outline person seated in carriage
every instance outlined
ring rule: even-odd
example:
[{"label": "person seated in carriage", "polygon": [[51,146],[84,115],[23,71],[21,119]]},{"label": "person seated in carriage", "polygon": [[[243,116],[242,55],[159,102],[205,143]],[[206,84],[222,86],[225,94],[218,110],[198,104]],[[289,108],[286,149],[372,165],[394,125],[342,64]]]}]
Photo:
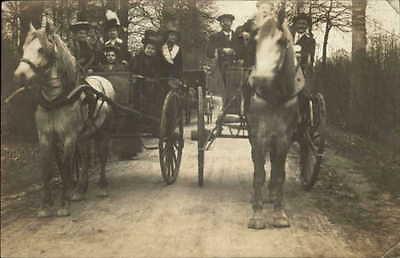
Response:
[{"label": "person seated in carriage", "polygon": [[[143,113],[155,116],[159,116],[159,110],[161,110],[160,104],[161,92],[159,88],[160,86],[159,80],[161,71],[160,70],[160,56],[159,52],[160,40],[157,32],[150,30],[145,32],[143,40],[143,48],[136,56],[132,57],[129,63],[129,70],[132,75],[132,83],[133,87],[131,91],[130,101],[134,107],[142,111]],[[141,76],[144,78],[138,78],[135,76]],[[156,127],[156,125],[151,125],[151,127]]]},{"label": "person seated in carriage", "polygon": [[182,79],[183,69],[182,50],[179,44],[179,32],[174,29],[170,29],[166,31],[165,36],[164,43],[161,48],[161,76],[164,77]]},{"label": "person seated in carriage", "polygon": [[121,62],[120,62],[117,54],[118,50],[116,47],[112,46],[106,46],[104,52],[105,58],[104,62],[100,63],[96,68],[95,70],[98,72],[122,72],[126,70],[126,65],[125,65]]},{"label": "person seated in carriage", "polygon": [[114,19],[106,20],[105,25],[105,29],[108,39],[109,40],[105,41],[104,46],[105,48],[110,47],[112,47],[116,49],[116,53],[118,58],[121,59],[122,64],[123,63],[128,63],[125,59],[124,42],[119,36],[119,32],[120,26],[118,18],[112,18]]},{"label": "person seated in carriage", "polygon": [[236,38],[233,30],[232,29],[232,24],[235,18],[232,14],[223,14],[216,19],[220,22],[221,30],[211,36],[207,48],[207,57],[211,59],[216,59],[216,63],[219,69],[223,79],[224,83],[226,82],[225,73],[226,70],[236,59],[235,42]]},{"label": "person seated in carriage", "polygon": [[316,42],[311,32],[312,31],[307,31],[311,24],[311,17],[304,13],[300,13],[294,17],[293,24],[291,30],[293,36],[295,47],[297,54],[299,64],[303,71],[304,75],[307,80],[311,80],[312,73],[315,53]]},{"label": "person seated in carriage", "polygon": [[72,41],[69,42],[69,48],[72,53],[75,57],[77,61],[77,64],[79,69],[80,77],[84,78],[87,74],[89,69],[93,67],[95,60],[95,52],[94,47],[89,41],[88,32],[90,28],[89,23],[81,12],[78,16],[78,21],[70,26],[70,30],[71,30],[73,34]]}]

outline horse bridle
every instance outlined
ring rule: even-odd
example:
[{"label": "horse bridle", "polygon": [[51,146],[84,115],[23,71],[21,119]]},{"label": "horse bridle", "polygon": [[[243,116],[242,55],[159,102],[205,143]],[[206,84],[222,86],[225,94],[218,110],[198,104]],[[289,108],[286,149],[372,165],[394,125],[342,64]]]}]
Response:
[{"label": "horse bridle", "polygon": [[36,75],[45,75],[46,73],[50,68],[53,65],[54,61],[53,62],[51,58],[48,58],[47,63],[47,64],[41,67],[35,64],[30,60],[25,58],[21,58],[20,61],[20,63],[25,63],[29,65],[29,66]]}]

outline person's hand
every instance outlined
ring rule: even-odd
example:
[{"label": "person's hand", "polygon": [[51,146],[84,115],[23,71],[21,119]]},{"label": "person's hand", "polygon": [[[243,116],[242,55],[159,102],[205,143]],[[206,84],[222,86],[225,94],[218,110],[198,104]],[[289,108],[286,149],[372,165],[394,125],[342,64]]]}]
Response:
[{"label": "person's hand", "polygon": [[234,50],[231,48],[223,48],[222,50],[224,54],[230,55],[234,54]]},{"label": "person's hand", "polygon": [[121,63],[123,65],[128,65],[128,62],[126,60],[122,60]]},{"label": "person's hand", "polygon": [[242,65],[244,64],[244,60],[242,59],[238,59],[236,62],[237,64]]},{"label": "person's hand", "polygon": [[208,65],[204,65],[201,67],[204,72],[208,74],[211,73],[211,67]]},{"label": "person's hand", "polygon": [[249,40],[250,38],[250,33],[249,33],[245,31],[244,32],[243,31],[241,35],[244,40]]},{"label": "person's hand", "polygon": [[87,72],[89,74],[93,74],[94,72],[94,70],[92,69],[88,69]]}]

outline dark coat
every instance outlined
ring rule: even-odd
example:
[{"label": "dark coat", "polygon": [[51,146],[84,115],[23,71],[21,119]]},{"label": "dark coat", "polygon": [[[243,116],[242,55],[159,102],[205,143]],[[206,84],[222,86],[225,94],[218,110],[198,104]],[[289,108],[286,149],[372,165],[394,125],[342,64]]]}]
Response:
[{"label": "dark coat", "polygon": [[182,49],[180,46],[176,56],[171,60],[173,60],[173,64],[167,61],[167,58],[163,52],[163,47],[166,45],[163,45],[161,51],[160,55],[161,73],[161,77],[165,77],[182,78],[183,70],[183,62]]},{"label": "dark coat", "polygon": [[142,52],[132,58],[129,63],[129,70],[134,74],[142,75],[149,78],[159,78],[160,76],[160,59],[158,55],[153,56],[151,57],[147,56]]},{"label": "dark coat", "polygon": [[[237,54],[238,59],[240,59],[244,61],[244,66],[246,67],[250,67],[254,65],[255,65],[256,46],[256,42],[255,37],[258,31],[254,29],[254,24],[253,26],[254,20],[250,19],[245,22],[246,23],[236,29],[235,34],[237,38],[237,40],[235,46],[235,50]],[[240,35],[244,32],[245,32],[249,33],[250,37],[247,41]]]},{"label": "dark coat", "polygon": [[126,66],[123,66],[125,65],[118,63],[114,64],[110,65],[112,64],[100,63],[102,64],[97,65],[95,70],[98,72],[122,72],[126,71]]},{"label": "dark coat", "polygon": [[[299,39],[293,43],[301,46],[301,50],[299,63],[302,68],[303,72],[307,72],[310,68],[312,68],[314,62],[315,52],[316,42],[312,35],[306,33]],[[294,40],[295,38],[296,34],[292,29],[292,33]]]},{"label": "dark coat", "polygon": [[235,49],[235,36],[233,30],[232,33],[232,38],[230,39],[225,35],[223,31],[221,31],[211,35],[207,48],[207,56],[210,58],[215,58],[215,50],[217,50],[219,57],[223,56],[221,52],[220,51],[224,48],[230,48]]},{"label": "dark coat", "polygon": [[73,40],[75,41],[71,41],[69,47],[72,53],[75,57],[79,66],[80,70],[81,73],[86,74],[88,69],[89,68],[90,68],[94,65],[95,57],[95,50],[93,45],[89,43],[89,41],[80,42]]}]

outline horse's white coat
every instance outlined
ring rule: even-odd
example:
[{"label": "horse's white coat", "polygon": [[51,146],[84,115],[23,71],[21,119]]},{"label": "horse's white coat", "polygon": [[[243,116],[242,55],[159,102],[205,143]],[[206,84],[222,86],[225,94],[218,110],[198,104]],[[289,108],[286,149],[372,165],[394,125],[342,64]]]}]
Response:
[{"label": "horse's white coat", "polygon": [[256,64],[256,68],[253,74],[255,76],[262,77],[266,79],[271,79],[275,78],[276,68],[278,65],[281,55],[280,47],[278,42],[282,37],[282,33],[280,30],[276,30],[270,35],[264,36],[258,35],[257,41]]}]

